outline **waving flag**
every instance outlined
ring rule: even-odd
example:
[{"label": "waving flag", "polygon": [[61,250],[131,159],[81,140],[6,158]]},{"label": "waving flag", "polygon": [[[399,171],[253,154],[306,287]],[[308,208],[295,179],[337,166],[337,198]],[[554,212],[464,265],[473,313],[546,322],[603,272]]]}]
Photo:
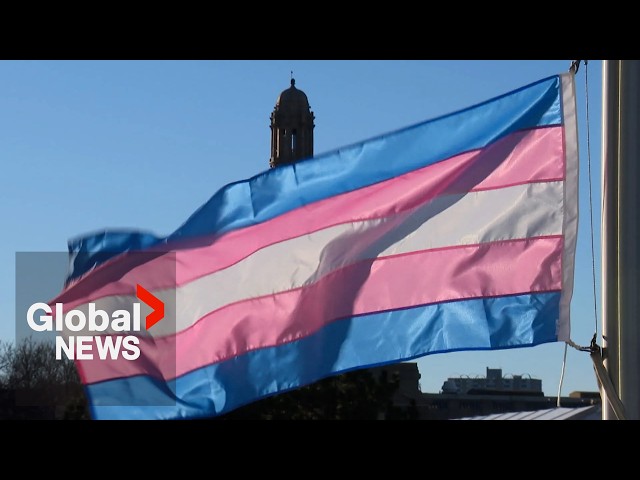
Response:
[{"label": "waving flag", "polygon": [[214,417],[266,396],[293,389],[342,372],[412,359],[429,354],[461,350],[518,348],[569,339],[569,314],[576,242],[578,153],[573,75],[565,74],[546,78],[486,102],[300,162],[268,170],[252,178],[223,187],[172,234],[162,237],[136,232],[109,232],[85,236],[70,242],[71,268],[66,288],[54,302],[64,303],[64,310],[93,308],[134,313],[138,285],[165,305],[164,318],[139,334],[139,359],[109,358],[76,361],[95,419],[138,419]]}]

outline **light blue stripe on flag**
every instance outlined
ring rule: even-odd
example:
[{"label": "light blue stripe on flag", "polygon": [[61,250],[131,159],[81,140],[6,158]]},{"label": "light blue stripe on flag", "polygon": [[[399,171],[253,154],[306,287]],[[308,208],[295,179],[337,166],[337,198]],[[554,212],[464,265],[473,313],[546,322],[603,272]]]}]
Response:
[{"label": "light blue stripe on flag", "polygon": [[293,389],[324,377],[364,367],[395,363],[429,354],[465,350],[484,350],[526,347],[557,341],[555,327],[559,312],[560,292],[544,293],[457,301],[358,316],[333,323],[304,339],[273,347],[256,350],[189,373],[166,383],[147,376],[139,376],[96,383],[85,387],[91,403],[93,419],[143,419],[208,417],[223,414],[259,398]]}]

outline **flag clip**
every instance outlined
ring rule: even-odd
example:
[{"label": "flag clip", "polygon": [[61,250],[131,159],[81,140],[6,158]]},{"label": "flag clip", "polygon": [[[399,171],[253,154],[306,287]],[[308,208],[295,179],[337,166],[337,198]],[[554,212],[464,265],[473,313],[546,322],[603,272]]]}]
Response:
[{"label": "flag clip", "polygon": [[583,61],[586,67],[587,63],[588,65],[588,60],[573,60],[570,66],[570,67],[569,71],[575,75],[578,71],[579,70],[580,62]]},{"label": "flag clip", "polygon": [[570,67],[569,71],[575,75],[578,71],[579,70],[580,60],[573,60]]}]

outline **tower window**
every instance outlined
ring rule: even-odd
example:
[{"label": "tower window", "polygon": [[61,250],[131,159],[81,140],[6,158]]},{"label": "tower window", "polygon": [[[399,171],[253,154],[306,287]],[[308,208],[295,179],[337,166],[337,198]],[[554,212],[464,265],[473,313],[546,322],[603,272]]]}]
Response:
[{"label": "tower window", "polygon": [[291,148],[292,152],[294,152],[296,148],[297,134],[296,128],[292,130],[291,141]]}]

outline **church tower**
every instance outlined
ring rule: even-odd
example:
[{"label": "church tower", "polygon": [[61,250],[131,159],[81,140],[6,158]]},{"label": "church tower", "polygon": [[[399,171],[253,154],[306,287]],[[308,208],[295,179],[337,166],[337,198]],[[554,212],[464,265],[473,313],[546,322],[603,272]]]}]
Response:
[{"label": "church tower", "polygon": [[314,115],[310,108],[306,94],[295,87],[295,79],[292,78],[290,87],[282,92],[277,99],[275,107],[271,115],[271,155],[269,163],[272,168],[285,164],[312,157],[313,153],[313,141]]}]

